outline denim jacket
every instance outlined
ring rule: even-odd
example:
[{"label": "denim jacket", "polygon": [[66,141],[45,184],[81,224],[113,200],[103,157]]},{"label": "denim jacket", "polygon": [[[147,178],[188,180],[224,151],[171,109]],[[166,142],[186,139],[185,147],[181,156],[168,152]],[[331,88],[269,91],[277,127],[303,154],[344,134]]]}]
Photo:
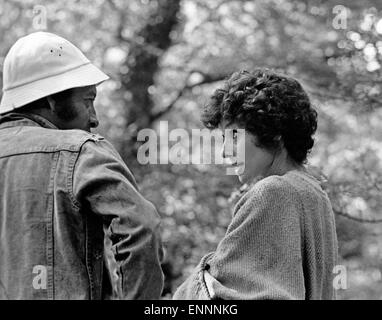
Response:
[{"label": "denim jacket", "polygon": [[163,275],[160,263],[163,255],[159,234],[160,219],[155,207],[140,194],[133,176],[116,151],[103,137],[80,130],[59,130],[44,118],[14,113],[0,118],[0,295],[0,299],[159,299],[163,286]]}]

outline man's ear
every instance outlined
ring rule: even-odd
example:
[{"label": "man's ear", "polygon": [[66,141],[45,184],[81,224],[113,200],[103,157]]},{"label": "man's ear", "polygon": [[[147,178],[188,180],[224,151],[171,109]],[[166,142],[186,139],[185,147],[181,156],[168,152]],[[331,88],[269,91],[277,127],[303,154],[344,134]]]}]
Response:
[{"label": "man's ear", "polygon": [[47,96],[46,98],[48,102],[50,109],[54,114],[56,109],[56,107],[55,109],[56,105],[56,101],[50,96]]}]

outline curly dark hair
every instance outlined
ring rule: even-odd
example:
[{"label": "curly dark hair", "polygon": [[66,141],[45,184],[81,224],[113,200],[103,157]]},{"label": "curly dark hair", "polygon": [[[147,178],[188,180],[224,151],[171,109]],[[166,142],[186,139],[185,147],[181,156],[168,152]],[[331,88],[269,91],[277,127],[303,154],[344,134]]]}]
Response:
[{"label": "curly dark hair", "polygon": [[201,119],[206,128],[215,129],[224,119],[229,123],[236,123],[257,137],[259,146],[271,149],[277,149],[282,141],[290,157],[299,164],[304,163],[314,143],[313,135],[317,128],[317,113],[311,104],[307,94],[297,80],[268,69],[260,68],[250,72],[244,70],[233,74],[224,84],[222,88],[217,89],[203,109]]}]

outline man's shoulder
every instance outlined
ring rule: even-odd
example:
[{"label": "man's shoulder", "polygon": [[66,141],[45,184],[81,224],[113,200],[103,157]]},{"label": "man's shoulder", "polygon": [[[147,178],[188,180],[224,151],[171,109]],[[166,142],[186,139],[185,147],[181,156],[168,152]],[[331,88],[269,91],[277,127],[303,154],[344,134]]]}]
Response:
[{"label": "man's shoulder", "polygon": [[76,129],[73,129],[69,130],[55,130],[58,132],[59,136],[59,140],[65,145],[71,145],[75,147],[76,149],[80,149],[85,143],[89,141],[92,142],[107,141],[106,140],[102,135],[94,133],[90,133],[83,130]]},{"label": "man's shoulder", "polygon": [[1,154],[3,156],[22,153],[47,152],[68,151],[75,152],[79,152],[85,143],[89,141],[96,142],[105,140],[105,138],[100,135],[76,129],[70,130],[63,130],[39,127],[36,126],[12,128],[0,138]]},{"label": "man's shoulder", "polygon": [[[34,142],[32,145],[50,148],[60,150],[79,151],[86,142],[91,141],[95,142],[105,140],[105,138],[98,134],[90,133],[83,130],[76,129],[66,130],[54,129],[50,129],[34,127],[32,130],[36,130],[35,134],[31,134],[34,138]],[[36,142],[37,136],[38,138]]]}]

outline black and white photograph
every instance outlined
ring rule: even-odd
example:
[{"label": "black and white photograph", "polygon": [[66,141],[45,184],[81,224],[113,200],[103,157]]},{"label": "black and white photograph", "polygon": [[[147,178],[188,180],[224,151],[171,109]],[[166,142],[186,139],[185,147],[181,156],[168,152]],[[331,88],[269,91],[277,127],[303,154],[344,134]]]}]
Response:
[{"label": "black and white photograph", "polygon": [[223,316],[234,319],[253,307],[247,301],[280,300],[382,300],[382,2],[377,0],[102,0],[0,0],[0,300],[117,300],[146,301],[132,307],[143,319]]}]

